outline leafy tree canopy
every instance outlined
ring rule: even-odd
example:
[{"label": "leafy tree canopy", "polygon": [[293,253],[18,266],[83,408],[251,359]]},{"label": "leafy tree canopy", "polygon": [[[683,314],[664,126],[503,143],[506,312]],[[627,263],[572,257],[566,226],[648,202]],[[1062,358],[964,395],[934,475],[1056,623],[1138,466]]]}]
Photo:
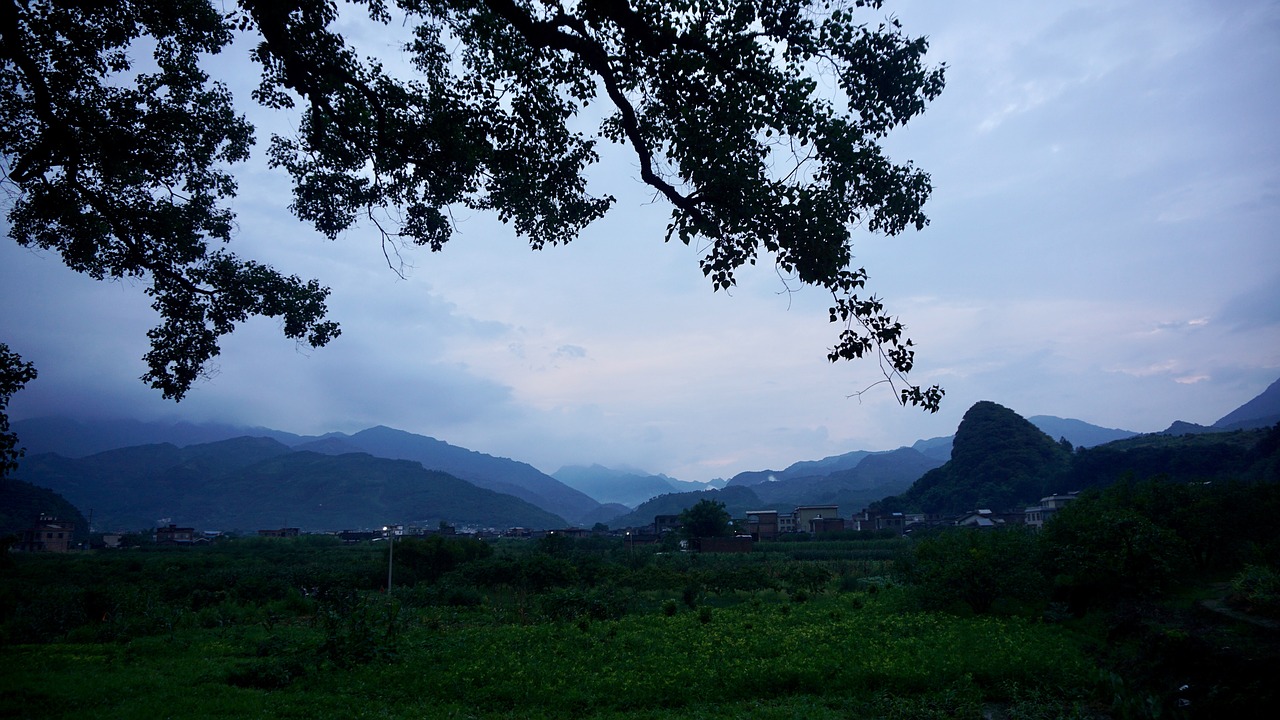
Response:
[{"label": "leafy tree canopy", "polygon": [[17,461],[24,452],[18,445],[18,437],[11,431],[6,410],[12,395],[22,388],[36,377],[37,373],[31,363],[23,360],[20,355],[11,351],[6,344],[0,342],[0,480],[6,476],[17,467]]},{"label": "leafy tree canopy", "polygon": [[680,513],[680,521],[684,535],[689,538],[722,537],[730,534],[731,518],[724,503],[713,500],[704,499]]},{"label": "leafy tree canopy", "polygon": [[[926,40],[907,36],[876,0],[581,0],[353,0],[348,6],[377,22],[413,28],[404,50],[416,73],[397,78],[342,37],[337,3],[321,0],[241,0],[236,6],[204,0],[101,2],[0,1],[0,148],[13,238],[23,246],[55,250],[69,267],[97,278],[143,277],[161,323],[151,330],[145,382],[180,400],[218,351],[220,338],[253,314],[281,319],[285,336],[322,347],[340,333],[326,314],[327,287],[236,256],[222,245],[233,237],[234,164],[247,159],[255,134],[224,84],[210,77],[203,64],[240,35],[249,37],[262,77],[253,99],[268,109],[300,108],[298,132],[269,140],[269,158],[294,179],[293,212],[331,238],[364,223],[393,251],[405,241],[440,250],[452,237],[451,209],[492,210],[535,248],[567,242],[611,207],[614,197],[588,194],[584,171],[598,159],[598,141],[618,142],[633,152],[642,180],[671,204],[667,237],[706,247],[700,267],[717,291],[734,285],[736,270],[766,254],[787,277],[831,292],[830,320],[842,326],[830,360],[878,355],[901,401],[936,411],[943,391],[906,382],[915,354],[902,326],[865,287],[867,273],[852,266],[851,237],[855,228],[892,235],[928,223],[921,209],[932,187],[926,172],[889,160],[879,144],[888,132],[919,114],[943,90],[944,68],[925,66]],[[604,119],[592,134],[579,131],[583,111]]]}]

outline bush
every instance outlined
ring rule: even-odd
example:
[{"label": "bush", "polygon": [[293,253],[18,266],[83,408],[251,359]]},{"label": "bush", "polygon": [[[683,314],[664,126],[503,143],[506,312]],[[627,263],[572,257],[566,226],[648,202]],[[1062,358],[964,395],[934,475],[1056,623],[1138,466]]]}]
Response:
[{"label": "bush", "polygon": [[408,572],[413,581],[435,581],[448,572],[468,562],[490,557],[493,553],[492,547],[483,541],[470,538],[455,538],[438,535],[432,535],[420,538],[411,537],[398,540],[393,551],[396,566]]},{"label": "bush", "polygon": [[1118,507],[1106,497],[1081,497],[1060,512],[1044,528],[1040,536],[1045,569],[1053,578],[1056,593],[1077,613],[1094,606],[1115,604],[1119,600],[1153,597],[1168,589],[1178,578],[1180,570],[1186,567],[1186,548],[1177,534],[1127,507]]},{"label": "bush", "polygon": [[918,540],[903,564],[902,573],[905,579],[915,586],[917,598],[925,608],[956,610],[958,606],[978,614],[989,612],[998,602],[1023,602],[1040,600],[1045,594],[1046,582],[1038,567],[1035,537],[1023,528],[980,530],[959,528]]},{"label": "bush", "polygon": [[1280,574],[1268,566],[1248,565],[1231,580],[1231,590],[1226,600],[1233,606],[1246,611],[1273,617],[1280,617]]},{"label": "bush", "polygon": [[616,619],[622,617],[628,609],[628,603],[625,597],[610,589],[571,589],[553,590],[538,597],[539,612],[545,617],[554,620],[599,620]]}]

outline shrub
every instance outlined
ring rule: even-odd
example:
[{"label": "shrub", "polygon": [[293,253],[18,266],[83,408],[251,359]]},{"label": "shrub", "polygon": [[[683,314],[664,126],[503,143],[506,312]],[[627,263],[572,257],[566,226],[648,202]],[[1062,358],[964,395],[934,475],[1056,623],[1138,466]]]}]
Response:
[{"label": "shrub", "polygon": [[915,587],[918,600],[927,608],[954,609],[959,605],[975,613],[987,613],[999,601],[1034,601],[1045,594],[1045,581],[1038,569],[1035,537],[1024,529],[979,530],[959,528],[918,540],[903,565],[902,574]]},{"label": "shrub", "polygon": [[1280,574],[1270,567],[1255,565],[1248,565],[1231,580],[1231,590],[1227,599],[1231,605],[1250,612],[1276,617],[1280,617]]},{"label": "shrub", "polygon": [[1045,570],[1054,577],[1055,590],[1077,613],[1095,605],[1110,605],[1124,599],[1151,597],[1161,594],[1178,579],[1179,572],[1186,564],[1185,546],[1175,532],[1153,522],[1130,508],[1114,506],[1103,499],[1084,497],[1062,510],[1044,528],[1040,536]]}]

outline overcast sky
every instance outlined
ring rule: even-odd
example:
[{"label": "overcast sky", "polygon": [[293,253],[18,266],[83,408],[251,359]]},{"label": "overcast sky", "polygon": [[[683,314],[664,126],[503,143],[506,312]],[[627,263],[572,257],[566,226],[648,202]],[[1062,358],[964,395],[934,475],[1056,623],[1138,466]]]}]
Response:
[{"label": "overcast sky", "polygon": [[[406,280],[390,272],[374,237],[362,230],[331,243],[289,215],[290,182],[261,163],[268,130],[289,128],[245,104],[259,130],[258,159],[242,170],[235,252],[331,286],[330,307],[344,334],[328,348],[304,351],[285,339],[273,321],[253,320],[224,342],[216,374],[175,406],[141,383],[147,331],[156,321],[139,284],[99,283],[66,269],[58,259],[0,242],[0,339],[39,367],[40,377],[11,401],[11,418],[69,414],[234,422],[309,434],[388,425],[553,471],[566,464],[626,466],[698,481],[861,449],[882,450],[952,433],[973,402],[994,400],[1025,416],[1048,414],[1142,432],[1161,430],[1177,419],[1209,424],[1265,389],[1280,371],[1280,3],[1255,0],[1031,2],[888,1],[908,32],[930,36],[932,61],[949,65],[946,90],[923,116],[888,140],[894,159],[914,161],[934,176],[929,229],[892,238],[858,236],[854,250],[874,290],[907,325],[919,348],[913,382],[945,387],[944,410],[933,415],[899,407],[884,386],[850,397],[881,378],[875,362],[829,364],[825,357],[839,330],[825,318],[829,298],[816,291],[792,293],[770,267],[743,274],[732,293],[713,293],[698,268],[699,248],[661,242],[669,209],[639,182],[635,161],[617,149],[592,174],[592,189],[619,197],[616,209],[567,247],[534,251],[486,214],[459,215],[459,233],[442,254],[413,249]],[[232,82],[246,104],[252,77]]]}]

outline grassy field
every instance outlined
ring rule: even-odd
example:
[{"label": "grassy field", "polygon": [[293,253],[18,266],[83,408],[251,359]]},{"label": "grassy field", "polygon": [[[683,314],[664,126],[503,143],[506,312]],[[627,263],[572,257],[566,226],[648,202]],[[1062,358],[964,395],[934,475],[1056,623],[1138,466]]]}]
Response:
[{"label": "grassy field", "polygon": [[[508,544],[439,575],[384,592],[386,551],[370,546],[350,548],[309,541],[239,541],[220,547],[57,556],[14,556],[0,598],[4,644],[0,646],[0,716],[21,718],[260,717],[480,718],[579,717],[621,718],[980,717],[984,707],[999,707],[1006,717],[1093,717],[1099,678],[1076,635],[1064,628],[1017,617],[961,617],[912,609],[903,589],[885,586],[884,544],[806,543],[803,550],[824,560],[796,560],[780,551],[739,556],[661,556],[598,543],[563,549]],[[416,568],[406,565],[395,570],[411,580]]]},{"label": "grassy field", "polygon": [[[906,718],[1067,718],[1212,717],[1179,711],[1177,689],[1164,687],[1188,675],[1179,664],[1208,642],[1237,649],[1205,656],[1233,676],[1204,686],[1223,696],[1198,707],[1246,709],[1276,661],[1274,637],[1244,624],[1215,625],[1209,634],[1200,615],[1149,611],[1136,621],[1119,610],[1075,616],[1016,592],[980,614],[921,595],[921,558],[904,574],[897,568],[920,543],[903,539],[760,544],[750,555],[698,555],[629,548],[613,540],[498,542],[445,539],[398,541],[392,592],[386,592],[387,553],[384,545],[343,546],[320,537],[289,540],[240,539],[202,548],[148,549],[60,555],[10,555],[0,572],[0,717],[31,718]],[[1026,546],[948,543],[967,558]],[[989,561],[1009,575],[1010,560],[993,556]]]}]

